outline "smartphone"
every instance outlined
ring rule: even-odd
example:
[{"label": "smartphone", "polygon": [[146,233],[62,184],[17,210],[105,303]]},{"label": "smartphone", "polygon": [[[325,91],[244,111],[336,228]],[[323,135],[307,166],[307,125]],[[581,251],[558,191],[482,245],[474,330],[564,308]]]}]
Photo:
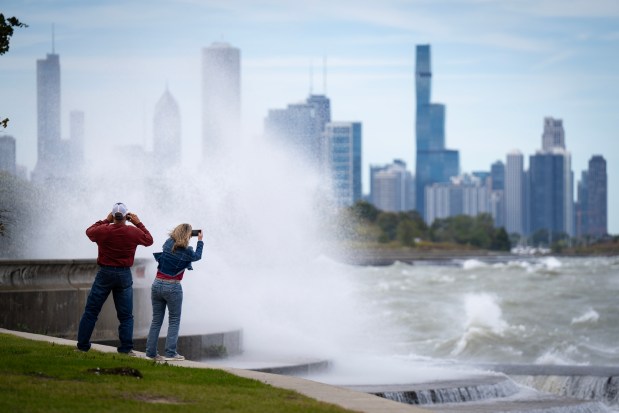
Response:
[{"label": "smartphone", "polygon": [[201,231],[200,229],[196,230],[192,230],[191,235],[193,237],[198,236]]}]

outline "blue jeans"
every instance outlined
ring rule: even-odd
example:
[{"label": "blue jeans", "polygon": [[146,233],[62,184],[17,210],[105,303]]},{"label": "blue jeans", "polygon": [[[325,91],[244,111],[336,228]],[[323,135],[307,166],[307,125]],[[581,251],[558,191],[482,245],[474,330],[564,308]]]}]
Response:
[{"label": "blue jeans", "polygon": [[101,309],[111,292],[112,293],[118,319],[120,323],[118,329],[120,345],[117,349],[121,353],[127,353],[133,349],[133,302],[132,275],[129,267],[118,268],[101,266],[98,271],[88,296],[84,312],[81,318],[78,331],[77,346],[80,350],[87,351],[92,347],[90,340]]},{"label": "blue jeans", "polygon": [[147,340],[146,353],[146,357],[155,357],[157,354],[157,347],[159,334],[163,323],[166,307],[168,308],[168,329],[165,347],[165,357],[174,357],[177,353],[177,344],[180,324],[183,294],[181,283],[172,283],[161,281],[156,278],[152,285],[151,294],[153,313],[153,317]]}]

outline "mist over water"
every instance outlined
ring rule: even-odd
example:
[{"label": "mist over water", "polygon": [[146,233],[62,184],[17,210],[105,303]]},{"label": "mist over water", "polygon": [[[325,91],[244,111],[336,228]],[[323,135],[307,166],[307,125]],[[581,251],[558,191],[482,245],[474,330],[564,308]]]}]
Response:
[{"label": "mist over water", "polygon": [[148,282],[156,275],[152,253],[160,250],[169,230],[186,221],[205,232],[204,257],[183,277],[184,301],[181,334],[242,329],[245,355],[267,361],[275,357],[292,360],[300,357],[331,360],[332,371],[312,378],[335,384],[410,383],[455,378],[469,374],[463,366],[483,363],[566,364],[619,366],[619,310],[615,302],[619,292],[619,260],[615,258],[510,258],[499,264],[472,260],[410,265],[399,263],[386,267],[360,267],[337,262],[342,253],[334,240],[336,224],[329,192],[319,171],[282,148],[270,145],[268,141],[243,141],[234,151],[209,163],[149,168],[130,153],[117,154],[122,159],[111,167],[108,162],[94,160],[77,185],[58,190],[48,204],[54,212],[48,220],[44,215],[32,252],[35,258],[96,258],[97,249],[83,233],[94,221],[105,217],[114,202],[125,202],[131,211],[137,213],[154,237],[153,247],[139,247],[137,256],[153,262],[147,273]]},{"label": "mist over water", "polygon": [[[148,248],[138,247],[136,256],[151,261],[146,278],[153,280],[156,270],[152,253],[159,251],[170,230],[180,223],[187,222],[204,231],[205,247],[202,260],[194,264],[194,270],[186,272],[183,282],[184,298],[181,334],[242,329],[245,352],[282,356],[325,358],[357,348],[371,348],[380,336],[375,334],[380,325],[356,290],[356,284],[350,279],[355,268],[339,264],[334,258],[341,254],[334,239],[336,224],[329,186],[317,168],[292,152],[271,144],[268,140],[246,140],[222,152],[226,154],[200,164],[165,168],[163,164],[150,167],[128,148],[90,162],[87,169],[74,186],[61,187],[52,192],[48,205],[70,219],[51,220],[42,227],[32,252],[35,258],[95,258],[98,248],[85,235],[84,230],[97,220],[105,218],[114,202],[124,202],[130,210],[138,215],[154,237],[154,245]],[[116,159],[112,168],[109,159]]]}]

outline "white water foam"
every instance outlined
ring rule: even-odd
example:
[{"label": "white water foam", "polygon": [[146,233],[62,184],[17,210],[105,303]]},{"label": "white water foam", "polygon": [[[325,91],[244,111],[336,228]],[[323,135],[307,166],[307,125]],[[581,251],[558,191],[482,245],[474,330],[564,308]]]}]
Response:
[{"label": "white water foam", "polygon": [[464,324],[464,332],[457,343],[451,354],[457,356],[463,352],[472,338],[481,335],[489,334],[501,335],[509,325],[502,319],[502,311],[495,296],[485,293],[478,294],[467,294],[464,298],[464,307],[466,318]]},{"label": "white water foam", "polygon": [[590,309],[580,316],[572,319],[571,324],[580,324],[593,323],[597,323],[600,317],[599,313],[594,310],[595,309],[590,308]]},{"label": "white water foam", "polygon": [[477,259],[467,259],[469,260],[465,260],[462,264],[462,268],[465,270],[471,270],[479,268],[484,268],[489,266],[485,263]]}]

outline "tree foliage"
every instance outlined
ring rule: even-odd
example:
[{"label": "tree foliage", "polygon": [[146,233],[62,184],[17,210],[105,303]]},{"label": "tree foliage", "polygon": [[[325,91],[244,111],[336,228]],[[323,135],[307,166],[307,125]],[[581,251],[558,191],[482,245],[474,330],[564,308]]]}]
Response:
[{"label": "tree foliage", "polygon": [[5,54],[9,49],[10,39],[14,32],[14,27],[28,27],[27,25],[21,22],[15,17],[10,17],[6,18],[1,12],[0,14],[0,55]]},{"label": "tree foliage", "polygon": [[[464,215],[455,216],[442,219],[436,219],[429,227],[419,213],[414,210],[399,213],[382,211],[365,201],[360,201],[348,209],[348,214],[354,218],[358,224],[357,233],[376,234],[374,239],[367,240],[367,236],[356,238],[383,243],[396,243],[402,246],[414,247],[418,240],[466,245],[482,249],[500,250],[507,251],[511,248],[510,238],[504,228],[495,228],[493,217],[489,214],[481,214],[475,217]],[[367,231],[368,227],[374,227],[376,231]]]},{"label": "tree foliage", "polygon": [[430,230],[432,240],[436,242],[450,242],[460,244],[473,246],[478,248],[496,250],[509,250],[511,246],[510,240],[504,228],[495,228],[492,215],[485,213],[473,217],[466,215],[462,215],[454,216],[442,219],[436,219],[433,223]]},{"label": "tree foliage", "polygon": [[364,201],[358,201],[351,207],[351,211],[356,218],[369,222],[375,222],[380,212],[375,206],[368,202]]},{"label": "tree foliage", "polygon": [[[8,52],[11,38],[14,32],[14,28],[19,27],[28,27],[27,25],[21,22],[15,17],[10,17],[6,18],[1,12],[0,15],[0,56]],[[7,126],[9,121],[8,117],[3,119],[0,116],[0,123],[5,129]]]}]

